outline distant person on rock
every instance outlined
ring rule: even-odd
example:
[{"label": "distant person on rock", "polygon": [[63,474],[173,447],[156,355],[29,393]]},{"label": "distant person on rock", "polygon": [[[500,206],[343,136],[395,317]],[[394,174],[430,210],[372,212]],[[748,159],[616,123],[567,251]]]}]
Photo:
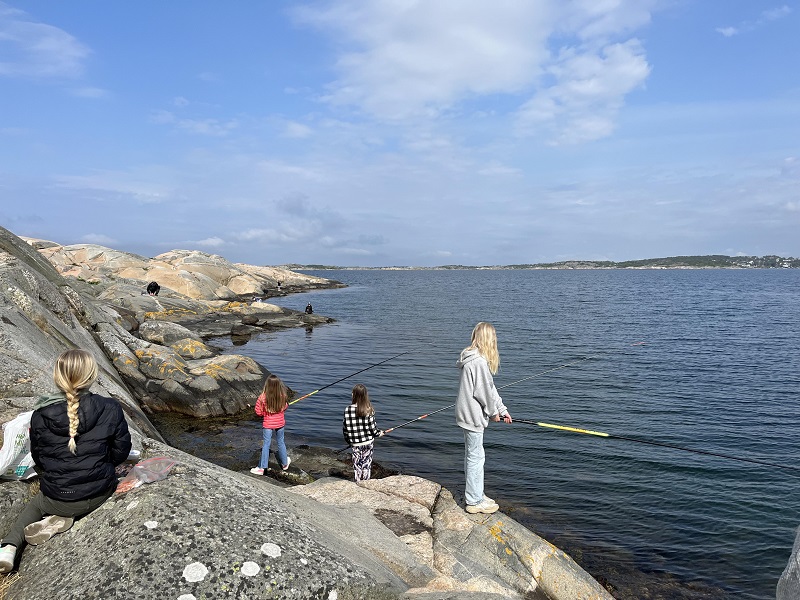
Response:
[{"label": "distant person on rock", "polygon": [[262,423],[263,440],[261,458],[258,466],[249,470],[252,474],[263,475],[268,465],[272,435],[275,434],[277,446],[277,457],[283,471],[288,470],[291,460],[288,455],[284,439],[285,413],[288,407],[286,387],[276,375],[270,375],[265,382],[261,395],[258,397],[255,408],[255,413],[263,418]]},{"label": "distant person on rock", "polygon": [[313,308],[311,304],[309,302],[305,308],[305,313],[311,315],[309,314],[313,314]]},{"label": "distant person on rock", "polygon": [[352,458],[355,478],[356,482],[370,480],[374,445],[374,439],[384,435],[384,431],[378,430],[375,420],[375,411],[371,404],[367,389],[363,384],[357,384],[352,388],[351,404],[345,409],[343,423],[343,434],[346,442],[352,449]]},{"label": "distant person on rock", "polygon": [[497,346],[496,330],[490,323],[480,322],[475,327],[472,333],[470,345],[461,352],[457,365],[460,370],[460,384],[456,404],[456,423],[464,430],[465,448],[465,460],[464,464],[466,484],[465,489],[466,511],[471,514],[480,513],[491,514],[500,509],[496,502],[484,495],[484,470],[485,454],[483,446],[483,433],[490,420],[497,422],[502,418],[506,423],[511,423],[512,419],[494,385],[492,375],[498,371],[500,362]]},{"label": "distant person on rock", "polygon": [[62,353],[57,360],[53,377],[55,385],[60,391],[37,399],[30,423],[30,438],[31,454],[40,478],[40,491],[27,504],[14,523],[9,533],[0,543],[0,574],[13,570],[17,552],[25,543],[38,544],[70,528],[74,519],[94,511],[113,494],[117,486],[115,467],[125,461],[131,451],[131,438],[122,408],[117,400],[92,393],[88,391],[98,374],[97,364],[89,352],[77,348]]},{"label": "distant person on rock", "polygon": [[279,293],[281,290],[282,283],[281,281],[277,281],[276,283],[277,285],[277,289]]},{"label": "distant person on rock", "polygon": [[148,284],[146,290],[149,296],[158,296],[160,289],[160,287],[158,283],[154,281],[153,281]]}]

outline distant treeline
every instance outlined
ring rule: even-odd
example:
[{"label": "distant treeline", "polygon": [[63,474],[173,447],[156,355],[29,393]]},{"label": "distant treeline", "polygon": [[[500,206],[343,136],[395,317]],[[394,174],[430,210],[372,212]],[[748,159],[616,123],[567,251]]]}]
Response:
[{"label": "distant treeline", "polygon": [[446,265],[431,267],[392,266],[382,267],[345,267],[316,264],[301,265],[297,264],[282,265],[292,270],[331,270],[354,269],[377,270],[415,270],[419,269],[440,270],[475,269],[683,269],[728,268],[744,269],[751,268],[800,268],[800,258],[773,256],[742,256],[706,255],[704,256],[682,256],[646,259],[619,262],[605,261],[574,260],[549,263],[538,263],[488,266]]}]

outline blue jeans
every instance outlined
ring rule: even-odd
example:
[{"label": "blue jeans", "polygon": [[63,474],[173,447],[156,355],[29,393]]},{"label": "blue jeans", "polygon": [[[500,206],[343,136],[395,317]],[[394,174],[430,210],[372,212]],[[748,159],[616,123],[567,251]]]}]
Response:
[{"label": "blue jeans", "polygon": [[466,481],[465,492],[465,500],[468,505],[477,505],[482,501],[484,493],[484,472],[485,454],[483,446],[483,432],[475,432],[464,429],[465,449],[465,453],[464,468]]},{"label": "blue jeans", "polygon": [[263,441],[261,457],[259,467],[263,469],[267,469],[268,465],[271,441],[273,431],[275,432],[277,445],[277,457],[281,468],[288,463],[288,457],[284,439],[284,427],[274,430],[263,427]]}]

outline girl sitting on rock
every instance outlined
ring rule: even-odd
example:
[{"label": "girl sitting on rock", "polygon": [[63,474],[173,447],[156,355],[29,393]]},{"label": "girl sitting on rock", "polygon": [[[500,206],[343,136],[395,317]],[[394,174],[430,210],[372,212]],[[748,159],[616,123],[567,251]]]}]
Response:
[{"label": "girl sitting on rock", "polygon": [[288,455],[284,439],[285,412],[288,407],[287,394],[286,388],[280,379],[274,375],[270,375],[265,382],[263,390],[256,402],[255,413],[262,418],[263,443],[260,462],[258,466],[251,469],[250,472],[257,475],[263,475],[268,466],[271,441],[273,432],[275,433],[277,448],[277,457],[283,471],[288,470],[291,460]]},{"label": "girl sitting on rock", "polygon": [[131,437],[120,403],[114,399],[90,393],[89,388],[97,377],[98,369],[93,356],[85,350],[75,349],[61,353],[55,365],[53,379],[60,392],[39,398],[31,417],[30,428],[31,455],[40,478],[40,492],[29,502],[16,520],[9,533],[0,543],[0,574],[13,570],[17,551],[25,541],[32,544],[42,543],[53,535],[68,530],[74,519],[90,513],[104,503],[115,491],[117,484],[115,468],[126,460],[131,449]]},{"label": "girl sitting on rock", "polygon": [[384,436],[384,431],[377,429],[374,410],[369,399],[367,388],[361,384],[356,384],[352,390],[352,403],[345,409],[343,423],[343,432],[345,440],[351,447],[354,472],[356,482],[363,481],[370,479],[374,443],[374,438]]}]

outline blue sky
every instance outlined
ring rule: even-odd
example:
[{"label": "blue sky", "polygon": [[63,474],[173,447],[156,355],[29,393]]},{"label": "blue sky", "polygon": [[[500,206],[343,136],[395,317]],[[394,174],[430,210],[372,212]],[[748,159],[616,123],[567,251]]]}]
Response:
[{"label": "blue sky", "polygon": [[797,2],[677,0],[334,0],[319,2],[218,2],[178,0],[167,2],[0,2],[0,223],[17,234],[69,243],[91,242],[150,256],[176,248],[201,250],[251,264],[419,265],[536,263],[572,259],[619,260],[693,254],[800,255],[800,7]]}]

